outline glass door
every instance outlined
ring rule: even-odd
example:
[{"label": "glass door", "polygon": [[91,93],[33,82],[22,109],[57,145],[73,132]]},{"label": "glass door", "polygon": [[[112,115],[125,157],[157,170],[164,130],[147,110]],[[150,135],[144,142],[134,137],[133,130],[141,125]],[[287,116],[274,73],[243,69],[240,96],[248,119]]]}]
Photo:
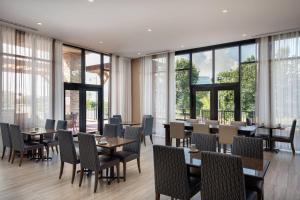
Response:
[{"label": "glass door", "polygon": [[217,91],[218,95],[218,107],[217,105],[218,112],[217,110],[218,116],[218,120],[220,124],[223,124],[230,125],[231,121],[234,121],[235,117],[235,109],[234,94],[234,90],[219,90]]},{"label": "glass door", "polygon": [[89,132],[98,131],[99,129],[99,92],[97,91],[87,91],[85,92],[86,100],[86,116],[85,123],[86,131]]},{"label": "glass door", "polygon": [[68,130],[71,130],[75,132],[79,131],[80,123],[79,124],[80,110],[80,94],[79,90],[72,90],[66,89],[64,92],[64,97],[65,95],[64,102],[64,109],[65,107],[64,115],[68,125]]},{"label": "glass door", "polygon": [[196,91],[196,102],[195,100],[196,108],[196,118],[200,120],[201,122],[205,122],[205,120],[207,120],[211,118],[211,92],[206,90],[202,91]]}]

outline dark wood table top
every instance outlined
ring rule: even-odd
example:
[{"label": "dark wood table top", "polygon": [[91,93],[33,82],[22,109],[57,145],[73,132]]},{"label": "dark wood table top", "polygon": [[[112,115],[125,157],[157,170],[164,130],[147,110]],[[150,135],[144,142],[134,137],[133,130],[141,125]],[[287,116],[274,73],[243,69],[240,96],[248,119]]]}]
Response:
[{"label": "dark wood table top", "polygon": [[102,136],[95,136],[96,141],[96,145],[99,147],[111,149],[135,142],[135,140],[122,138],[120,137],[106,137],[106,139],[107,143],[105,144],[101,144],[100,142],[100,138],[101,140]]},{"label": "dark wood table top", "polygon": [[28,129],[24,129],[22,132],[23,134],[32,136],[39,135],[49,134],[53,133],[57,133],[57,130],[56,129],[52,129],[38,128],[39,129],[34,128],[30,128]]},{"label": "dark wood table top", "polygon": [[[241,157],[242,161],[244,174],[248,176],[252,176],[260,179],[264,179],[264,177],[268,169],[270,162],[269,160],[256,159],[247,157]],[[200,152],[194,153],[190,153],[190,149],[188,148],[184,148],[185,158],[186,164],[193,167],[200,168],[201,166],[201,154]]]},{"label": "dark wood table top", "polygon": [[121,125],[130,126],[141,125],[141,123],[139,122],[122,122]]},{"label": "dark wood table top", "polygon": [[258,128],[267,129],[271,129],[282,130],[286,129],[284,127],[280,127],[276,126],[278,127],[274,126],[258,126]]}]

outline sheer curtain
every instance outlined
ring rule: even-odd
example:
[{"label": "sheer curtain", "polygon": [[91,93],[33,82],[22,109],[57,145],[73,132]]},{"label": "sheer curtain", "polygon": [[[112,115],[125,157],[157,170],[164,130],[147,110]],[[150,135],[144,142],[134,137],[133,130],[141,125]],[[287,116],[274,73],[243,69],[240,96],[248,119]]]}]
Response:
[{"label": "sheer curtain", "polygon": [[55,61],[55,72],[54,70],[55,76],[55,81],[54,86],[55,84],[54,97],[54,106],[55,104],[54,113],[54,119],[59,120],[65,119],[64,118],[64,87],[63,68],[63,43],[60,41],[55,41],[54,47],[55,49],[55,57],[54,55]]},{"label": "sheer curtain", "polygon": [[141,68],[140,73],[141,71],[140,79],[140,83],[141,87],[140,88],[140,92],[141,96],[140,97],[140,102],[141,120],[142,122],[143,115],[153,115],[152,105],[153,91],[152,92],[153,81],[152,56],[142,57]]},{"label": "sheer curtain", "polygon": [[46,118],[52,118],[52,39],[21,31],[16,30],[5,26],[1,26],[1,46],[2,46],[0,54],[1,58],[1,89],[0,120],[6,122],[19,124],[22,128],[35,127],[43,127]]},{"label": "sheer curtain", "polygon": [[131,121],[132,119],[132,111],[131,90],[131,60],[127,58],[115,56],[115,54],[112,58],[112,91],[111,93],[112,97],[111,101],[112,105],[111,107],[112,111],[112,115],[116,114],[120,114],[122,117],[124,121]]}]

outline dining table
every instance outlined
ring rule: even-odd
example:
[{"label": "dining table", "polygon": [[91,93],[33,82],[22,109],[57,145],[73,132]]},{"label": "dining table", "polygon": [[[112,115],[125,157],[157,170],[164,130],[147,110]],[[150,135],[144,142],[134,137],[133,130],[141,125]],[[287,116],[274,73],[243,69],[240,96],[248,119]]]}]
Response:
[{"label": "dining table", "polygon": [[[270,161],[265,159],[259,159],[241,156],[240,156],[242,161],[243,171],[244,175],[247,176],[253,177],[256,179],[260,180],[264,180],[264,178],[266,174],[270,164]],[[201,168],[201,152],[192,153],[189,148],[184,148],[184,152],[185,160],[187,166],[197,168]]]},{"label": "dining table", "polygon": [[270,144],[264,149],[265,151],[276,152],[276,154],[279,150],[275,148],[275,142],[272,140],[273,136],[273,132],[277,130],[284,130],[286,129],[280,126],[271,126],[261,125],[263,126],[258,126],[258,129],[263,129],[268,130],[268,143],[266,144]]},{"label": "dining table", "polygon": [[[238,134],[241,135],[249,137],[251,137],[255,136],[255,133],[257,128],[255,125],[251,125],[249,126],[240,126],[238,129]],[[163,123],[165,130],[165,145],[167,146],[171,146],[170,129],[170,125],[169,123],[165,123],[164,125]],[[219,125],[209,125],[210,133],[213,134],[217,134],[219,129]],[[183,123],[184,123],[185,130],[189,131],[193,131],[193,123],[185,121],[184,122],[180,121]],[[177,147],[179,143],[179,141],[177,138],[176,141]]]},{"label": "dining table", "polygon": [[122,122],[121,125],[126,126],[138,126],[142,124],[139,122]]}]

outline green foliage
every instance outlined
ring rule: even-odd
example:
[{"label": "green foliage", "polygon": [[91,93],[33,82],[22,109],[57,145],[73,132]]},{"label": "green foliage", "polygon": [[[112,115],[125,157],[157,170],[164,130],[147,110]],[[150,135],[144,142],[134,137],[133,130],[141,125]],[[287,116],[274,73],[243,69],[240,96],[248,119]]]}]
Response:
[{"label": "green foliage", "polygon": [[86,104],[86,108],[89,110],[94,110],[92,109],[96,108],[96,102],[90,99],[87,99]]}]

